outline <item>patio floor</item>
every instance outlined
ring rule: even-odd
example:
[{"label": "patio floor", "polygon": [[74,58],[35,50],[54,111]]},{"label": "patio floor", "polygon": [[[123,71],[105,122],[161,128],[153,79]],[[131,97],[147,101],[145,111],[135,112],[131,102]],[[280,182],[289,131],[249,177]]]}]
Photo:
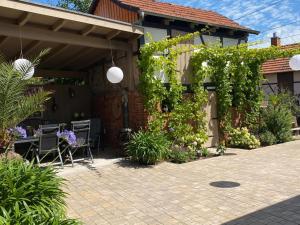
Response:
[{"label": "patio floor", "polygon": [[300,140],[284,144],[250,151],[244,150],[229,150],[226,156],[207,159],[179,165],[168,163],[162,163],[152,168],[136,167],[121,160],[103,159],[96,160],[95,166],[83,165],[65,169],[59,174],[68,180],[66,190],[70,195],[68,199],[69,215],[74,218],[79,218],[87,225],[121,224],[136,225],[149,224],[153,225],[160,224],[194,224],[203,225],[207,224],[242,225],[252,224],[289,225],[300,225]]}]

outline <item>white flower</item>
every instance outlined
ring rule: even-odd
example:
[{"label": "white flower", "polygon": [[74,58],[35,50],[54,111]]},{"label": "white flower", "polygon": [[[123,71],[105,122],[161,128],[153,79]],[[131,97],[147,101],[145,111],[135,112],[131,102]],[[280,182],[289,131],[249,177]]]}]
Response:
[{"label": "white flower", "polygon": [[208,67],[208,63],[209,62],[206,61],[202,62],[202,67]]}]

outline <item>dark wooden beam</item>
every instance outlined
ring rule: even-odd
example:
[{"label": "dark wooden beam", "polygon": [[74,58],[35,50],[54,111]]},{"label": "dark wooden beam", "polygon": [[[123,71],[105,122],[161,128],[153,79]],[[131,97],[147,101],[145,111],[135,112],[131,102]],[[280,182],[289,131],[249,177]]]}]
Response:
[{"label": "dark wooden beam", "polygon": [[117,36],[122,32],[120,31],[116,30],[118,31],[112,31],[107,34],[106,37],[107,40],[111,40]]},{"label": "dark wooden beam", "polygon": [[62,44],[58,46],[50,51],[50,53],[43,59],[45,60],[42,60],[41,64],[44,65],[55,58],[56,57],[64,51],[69,47],[71,46],[69,45]]},{"label": "dark wooden beam", "polygon": [[7,36],[3,36],[1,37],[0,38],[0,48],[5,42],[6,41],[8,40],[8,37]]},{"label": "dark wooden beam", "polygon": [[[81,49],[74,54],[74,56],[73,56],[61,63],[59,65],[57,68],[57,69],[61,69],[66,68],[70,65],[74,64],[76,62],[85,57],[93,51],[95,51],[95,49],[87,48],[85,49]],[[80,65],[80,62],[79,63]]]},{"label": "dark wooden beam", "polygon": [[88,75],[84,72],[73,71],[55,70],[48,70],[40,69],[36,69],[35,74],[34,76],[37,77],[76,77],[80,78]]},{"label": "dark wooden beam", "polygon": [[38,47],[41,43],[41,41],[36,40],[34,41],[33,41],[27,46],[23,49],[23,55],[28,55]]},{"label": "dark wooden beam", "polygon": [[50,28],[51,30],[55,31],[59,31],[64,25],[66,21],[62,19],[60,19],[56,21]]},{"label": "dark wooden beam", "polygon": [[96,27],[97,26],[92,25],[90,26],[88,26],[80,32],[81,35],[86,36],[92,32]]},{"label": "dark wooden beam", "polygon": [[23,14],[19,19],[18,17],[17,24],[19,26],[24,26],[28,21],[32,15],[31,13],[23,13]]}]

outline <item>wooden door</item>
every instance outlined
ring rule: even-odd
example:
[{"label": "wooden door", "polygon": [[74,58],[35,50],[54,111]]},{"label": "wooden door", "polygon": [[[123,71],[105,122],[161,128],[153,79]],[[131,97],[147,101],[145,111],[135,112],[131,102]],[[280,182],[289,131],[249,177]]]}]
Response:
[{"label": "wooden door", "polygon": [[294,85],[293,72],[289,72],[285,73],[278,73],[277,76],[277,80],[278,84],[279,92],[288,92],[292,94],[293,96],[294,92]]}]

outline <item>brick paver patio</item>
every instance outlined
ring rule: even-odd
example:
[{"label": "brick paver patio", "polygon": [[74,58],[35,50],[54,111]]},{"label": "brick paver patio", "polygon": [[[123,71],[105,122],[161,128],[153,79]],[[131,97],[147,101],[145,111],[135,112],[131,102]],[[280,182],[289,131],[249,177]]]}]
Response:
[{"label": "brick paver patio", "polygon": [[[153,225],[160,224],[194,224],[203,225],[207,224],[242,225],[254,224],[287,225],[300,225],[300,140],[289,143],[250,151],[244,150],[230,150],[228,155],[179,165],[168,163],[163,163],[152,168],[135,168],[126,163],[114,163],[104,166],[84,167],[67,168],[60,174],[68,180],[66,190],[70,195],[68,199],[69,215],[80,219],[87,225],[98,224],[119,224],[138,225],[149,224]],[[218,181],[236,182],[227,184]]]}]

